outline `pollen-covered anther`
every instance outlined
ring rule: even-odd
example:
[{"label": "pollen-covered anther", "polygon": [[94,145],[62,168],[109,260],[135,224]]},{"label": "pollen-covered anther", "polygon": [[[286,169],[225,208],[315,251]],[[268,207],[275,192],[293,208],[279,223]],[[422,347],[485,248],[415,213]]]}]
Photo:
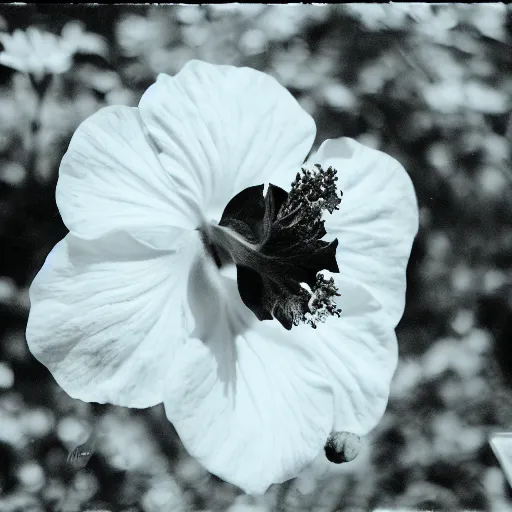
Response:
[{"label": "pollen-covered anther", "polygon": [[253,311],[260,321],[276,319],[288,330],[303,323],[315,328],[330,316],[340,316],[341,312],[336,306],[333,298],[338,295],[333,279],[327,280],[317,273],[322,271],[339,272],[336,259],[337,239],[329,242],[321,239],[327,234],[322,214],[326,210],[331,213],[338,209],[341,199],[336,188],[336,170],[331,167],[324,171],[319,164],[309,168],[304,167],[293,182],[289,193],[277,186],[270,183],[263,197],[263,185],[254,186],[243,190],[230,200],[218,225],[210,225],[208,229],[212,243],[226,251],[237,268],[237,282],[240,296],[245,305]]},{"label": "pollen-covered anther", "polygon": [[[291,185],[291,190],[285,204],[279,213],[278,217],[283,217],[300,208],[313,221],[319,218],[323,210],[327,210],[331,214],[336,210],[338,210],[341,199],[337,194],[336,182],[338,179],[336,175],[337,171],[332,166],[325,170],[318,163],[310,167],[301,167],[302,175],[298,172],[295,179]],[[343,195],[340,190],[340,195]]]},{"label": "pollen-covered anther", "polygon": [[329,316],[335,316],[340,317],[342,310],[338,308],[332,297],[340,296],[340,295],[332,277],[327,281],[322,274],[318,274],[314,289],[310,292],[310,296],[307,305],[308,311],[300,318],[301,322],[311,326],[312,328],[316,329],[318,323],[324,323]]}]

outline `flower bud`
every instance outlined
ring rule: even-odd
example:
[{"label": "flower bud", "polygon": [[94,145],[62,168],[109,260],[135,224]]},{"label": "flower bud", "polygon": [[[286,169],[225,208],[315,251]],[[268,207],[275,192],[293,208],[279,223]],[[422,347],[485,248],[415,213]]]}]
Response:
[{"label": "flower bud", "polygon": [[324,447],[326,458],[331,462],[338,464],[354,460],[360,451],[362,443],[361,438],[355,434],[343,431],[331,433]]}]

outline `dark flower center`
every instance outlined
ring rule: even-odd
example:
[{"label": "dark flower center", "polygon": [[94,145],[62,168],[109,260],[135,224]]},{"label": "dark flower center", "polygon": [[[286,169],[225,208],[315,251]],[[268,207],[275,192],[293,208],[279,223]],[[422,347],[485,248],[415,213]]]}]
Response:
[{"label": "dark flower center", "polygon": [[250,187],[240,192],[229,201],[218,224],[210,224],[202,230],[204,243],[219,268],[232,261],[236,266],[238,290],[245,305],[250,308],[259,320],[277,319],[288,331],[294,326],[304,322],[314,328],[329,316],[340,316],[341,312],[332,299],[339,295],[333,279],[326,280],[318,271],[325,270],[339,272],[335,257],[338,240],[327,242],[320,239],[326,234],[322,214],[325,209],[330,213],[338,209],[341,201],[336,192],[336,170],[330,167],[325,171],[318,165],[298,173],[289,193],[277,186],[270,184],[264,197],[264,185]]}]

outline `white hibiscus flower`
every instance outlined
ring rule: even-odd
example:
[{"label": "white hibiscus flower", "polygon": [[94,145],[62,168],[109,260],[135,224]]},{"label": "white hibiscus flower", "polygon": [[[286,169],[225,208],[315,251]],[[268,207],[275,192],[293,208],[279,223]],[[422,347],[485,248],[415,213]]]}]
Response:
[{"label": "white hibiscus flower", "polygon": [[[31,309],[27,329],[28,346],[70,396],[83,400],[143,408],[162,403],[187,450],[211,472],[253,494],[262,493],[271,485],[294,477],[326,447],[327,456],[336,459],[336,444],[355,447],[351,436],[361,437],[374,428],[384,412],[397,359],[396,325],[405,307],[405,271],[419,219],[413,185],[401,165],[389,156],[346,138],[325,141],[308,166],[313,171],[294,180],[315,138],[315,124],[287,90],[266,74],[250,69],[191,61],[175,76],[160,75],[135,108],[116,106],[104,108],[82,123],[74,135],[61,164],[56,194],[59,210],[70,233],[51,251],[30,289]],[[353,454],[339,454],[338,461],[352,459]],[[326,212],[324,229],[320,214]]]}]

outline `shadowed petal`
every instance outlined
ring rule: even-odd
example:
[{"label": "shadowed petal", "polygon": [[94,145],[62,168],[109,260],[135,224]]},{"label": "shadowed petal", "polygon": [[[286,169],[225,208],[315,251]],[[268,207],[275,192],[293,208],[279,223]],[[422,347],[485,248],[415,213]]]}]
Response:
[{"label": "shadowed petal", "polygon": [[202,263],[203,273],[195,273],[196,280],[189,285],[189,301],[197,323],[192,336],[174,359],[168,378],[164,404],[168,418],[172,422],[189,453],[196,458],[211,472],[253,494],[263,493],[272,483],[282,482],[296,476],[322,449],[332,426],[332,392],[319,364],[315,362],[310,346],[287,331],[275,320],[259,322],[251,311],[241,302],[235,280],[217,276]]}]

